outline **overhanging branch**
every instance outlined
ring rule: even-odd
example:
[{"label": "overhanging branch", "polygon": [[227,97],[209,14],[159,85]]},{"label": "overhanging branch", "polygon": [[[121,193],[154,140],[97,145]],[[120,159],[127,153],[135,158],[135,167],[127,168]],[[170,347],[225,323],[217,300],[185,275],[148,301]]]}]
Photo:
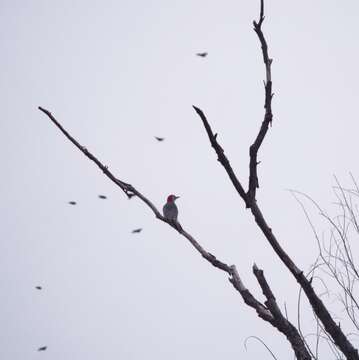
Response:
[{"label": "overhanging branch", "polygon": [[[153,203],[143,195],[134,187],[130,184],[116,178],[108,168],[108,167],[104,165],[89,151],[83,146],[73,137],[64,128],[49,111],[39,106],[39,110],[43,112],[60,130],[83,154],[97,165],[109,179],[115,183],[127,195],[136,196],[142,200],[153,212],[158,219],[169,224],[174,229],[187,239],[192,245],[202,256],[206,260],[213,266],[225,272],[229,275],[229,280],[241,296],[244,302],[250,307],[254,309],[259,317],[273,326],[283,333],[291,343],[293,348],[293,341],[291,338],[291,333],[287,331],[287,328],[281,327],[283,328],[278,327],[278,322],[274,313],[266,306],[256,299],[253,295],[244,285],[240,277],[235,265],[229,265],[219,260],[212,254],[204,249],[194,238],[194,237],[184,230],[182,226],[177,226],[170,221],[163,217]],[[307,360],[307,357],[297,357],[301,360]]]}]

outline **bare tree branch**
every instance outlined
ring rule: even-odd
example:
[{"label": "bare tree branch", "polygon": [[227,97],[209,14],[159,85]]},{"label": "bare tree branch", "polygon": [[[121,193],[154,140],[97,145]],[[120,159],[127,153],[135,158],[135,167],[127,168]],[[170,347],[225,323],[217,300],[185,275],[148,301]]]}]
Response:
[{"label": "bare tree branch", "polygon": [[[272,84],[271,65],[273,60],[269,58],[267,43],[261,28],[264,20],[264,0],[261,1],[259,22],[253,21],[254,29],[260,41],[266,72],[265,90],[264,119],[257,135],[249,150],[250,158],[248,191],[246,192],[235,174],[223,149],[217,141],[217,134],[214,134],[207,119],[202,110],[197,107],[193,106],[203,123],[211,144],[218,156],[218,160],[226,171],[232,183],[244,202],[246,207],[250,209],[258,226],[278,256],[301,286],[309,301],[315,314],[323,325],[322,330],[330,335],[333,341],[346,357],[351,360],[359,360],[358,352],[352,345],[332,317],[320,298],[315,292],[311,283],[298,268],[280,245],[266,221],[256,201],[256,190],[259,186],[257,170],[258,160],[258,152],[272,122]],[[229,274],[229,280],[242,297],[245,303],[256,311],[259,317],[268,322],[284,334],[290,342],[298,359],[310,359],[310,356],[301,337],[296,329],[282,314],[277,304],[274,296],[261,270],[254,267],[253,271],[267,300],[264,304],[257,300],[243,284],[235,266],[227,264],[219,260],[212,254],[208,252],[186,231],[161,215],[159,211],[150,200],[149,200],[130,184],[116,178],[108,168],[104,165],[90,152],[76,141],[46,109],[38,107],[81,152],[98,166],[108,178],[116,184],[128,197],[137,196],[149,207],[158,219],[168,224],[188,240],[197,251],[213,266]],[[336,260],[341,257],[337,254],[331,257]]]},{"label": "bare tree branch", "polygon": [[267,283],[264,278],[263,271],[256,269],[253,270],[262,288],[267,298],[267,305],[270,304],[270,308],[264,305],[256,299],[248,289],[244,285],[234,264],[230,266],[219,260],[212,254],[208,252],[188,233],[181,227],[177,227],[162,216],[154,205],[136,189],[131,185],[118,179],[91,153],[69,134],[53,116],[49,111],[43,108],[39,107],[40,110],[49,117],[49,118],[74,145],[100,168],[105,174],[109,178],[127,194],[128,191],[137,196],[148,206],[149,206],[159,220],[166,222],[182,235],[187,238],[196,250],[210,263],[221,270],[226,272],[230,275],[229,280],[242,297],[245,303],[256,311],[258,316],[272,325],[285,335],[292,345],[298,359],[310,359],[309,355],[306,351],[304,343],[299,344],[297,337],[299,336],[294,326],[286,319],[282,315],[279,309],[276,305],[275,300]]},{"label": "bare tree branch", "polygon": [[164,217],[150,200],[149,200],[130,184],[116,178],[108,168],[108,167],[102,164],[87,148],[83,146],[74,138],[63,127],[54,117],[51,112],[39,106],[38,109],[48,116],[48,117],[60,130],[81,152],[98,166],[108,178],[121,188],[124,193],[128,196],[129,194],[134,195],[141,199],[153,212],[158,219],[168,224],[186,238],[187,238],[196,250],[209,262],[214,266],[226,272],[230,275],[232,275],[232,270],[230,266],[218,260],[215,256],[203,249],[203,247],[188,233],[183,229]]},{"label": "bare tree branch", "polygon": [[[74,138],[62,126],[49,111],[39,106],[39,110],[43,112],[77,148],[87,157],[92,161],[103,171],[105,175],[124,191],[126,195],[131,194],[136,196],[142,200],[153,212],[158,219],[169,224],[173,228],[188,240],[193,246],[202,256],[206,260],[215,267],[225,272],[229,275],[229,280],[241,296],[244,302],[255,310],[258,316],[282,332],[287,337],[296,353],[296,349],[293,345],[292,334],[292,328],[288,326],[286,327],[281,327],[278,325],[278,321],[272,312],[268,308],[255,298],[252,294],[244,285],[240,277],[235,265],[229,265],[219,260],[212,254],[208,252],[187,232],[181,226],[177,226],[172,222],[163,217],[153,203],[149,200],[130,184],[116,178],[110,171],[107,166],[105,166],[89,151],[84,147]],[[306,360],[311,357],[297,357],[301,360]],[[304,343],[302,346],[305,348]],[[286,320],[289,325],[290,323]]]},{"label": "bare tree branch", "polygon": [[261,28],[264,18],[264,1],[261,0],[260,18],[258,22],[253,21],[254,29],[260,41],[262,50],[263,58],[266,70],[265,93],[265,105],[264,103],[265,112],[264,119],[255,141],[250,147],[250,162],[249,169],[250,173],[249,178],[248,195],[251,200],[255,202],[256,193],[256,189],[259,188],[259,184],[257,172],[257,168],[258,162],[257,157],[259,149],[265,137],[268,130],[269,124],[272,124],[272,108],[271,104],[273,95],[272,92],[272,84],[271,69],[272,59],[269,58],[268,51],[268,46]]},{"label": "bare tree branch", "polygon": [[297,330],[294,325],[290,323],[287,319],[282,313],[270,288],[264,275],[263,270],[258,269],[255,263],[253,267],[253,272],[257,279],[257,280],[261,287],[263,293],[266,298],[265,304],[275,319],[273,325],[281,332],[286,336],[292,347],[295,353],[297,359],[303,359],[310,360],[311,357],[302,338]]},{"label": "bare tree branch", "polygon": [[261,0],[260,18],[258,22],[253,22],[255,31],[261,44],[263,59],[266,68],[265,99],[265,117],[256,139],[250,149],[250,176],[248,193],[244,196],[244,189],[239,181],[230,165],[229,161],[224,154],[224,150],[220,147],[205,115],[198,107],[194,107],[197,113],[200,117],[204,125],[212,146],[215,150],[221,163],[229,176],[235,188],[244,201],[247,208],[249,207],[254,217],[255,221],[278,256],[292,274],[303,289],[315,313],[322,323],[325,329],[330,335],[338,348],[343,352],[347,359],[359,360],[358,350],[354,348],[349,340],[334,320],[326,307],[315,292],[311,284],[290,258],[280,245],[266,221],[256,201],[255,194],[255,190],[258,186],[257,171],[257,153],[259,148],[262,143],[272,119],[271,101],[272,97],[271,65],[272,61],[269,57],[267,44],[261,28],[264,18],[264,0]]},{"label": "bare tree branch", "polygon": [[241,294],[243,299],[247,305],[255,309],[259,317],[266,321],[270,323],[274,326],[274,320],[273,316],[269,310],[260,302],[255,298],[247,288],[245,288],[240,278],[236,268],[232,265],[232,278],[229,278],[229,280],[233,285],[237,291]]},{"label": "bare tree branch", "polygon": [[217,141],[217,134],[213,134],[213,132],[208,122],[206,117],[201,109],[193,105],[194,109],[201,119],[205,128],[211,144],[216,152],[218,157],[218,161],[222,164],[226,171],[233,185],[245,203],[247,208],[251,207],[250,206],[247,195],[241,184],[235,174],[232,168],[228,159],[224,153],[224,151]]}]

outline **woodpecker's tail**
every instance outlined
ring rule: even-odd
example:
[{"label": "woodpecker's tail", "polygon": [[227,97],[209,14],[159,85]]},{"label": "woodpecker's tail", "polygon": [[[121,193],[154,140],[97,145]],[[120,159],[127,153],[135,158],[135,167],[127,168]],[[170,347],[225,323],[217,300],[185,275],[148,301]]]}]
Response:
[{"label": "woodpecker's tail", "polygon": [[174,220],[172,220],[172,223],[175,228],[179,231],[182,231],[183,230],[181,225],[178,221]]}]

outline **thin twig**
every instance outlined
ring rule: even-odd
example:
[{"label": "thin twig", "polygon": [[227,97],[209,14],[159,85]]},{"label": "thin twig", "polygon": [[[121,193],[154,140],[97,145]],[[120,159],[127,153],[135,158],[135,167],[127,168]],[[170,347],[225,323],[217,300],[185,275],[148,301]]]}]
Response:
[{"label": "thin twig", "polygon": [[246,338],[244,342],[244,346],[246,350],[247,351],[248,351],[247,347],[247,343],[249,339],[255,339],[261,343],[268,351],[275,360],[279,360],[277,358],[271,350],[265,343],[265,342],[258,337],[256,336],[250,336]]}]

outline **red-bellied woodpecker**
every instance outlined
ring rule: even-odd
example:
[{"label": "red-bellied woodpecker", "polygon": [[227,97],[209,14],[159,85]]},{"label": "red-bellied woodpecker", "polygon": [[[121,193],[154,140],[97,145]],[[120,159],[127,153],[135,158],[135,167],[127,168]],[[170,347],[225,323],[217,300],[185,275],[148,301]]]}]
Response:
[{"label": "red-bellied woodpecker", "polygon": [[177,228],[177,229],[181,229],[181,227],[177,220],[178,216],[178,209],[175,203],[175,200],[179,198],[179,196],[173,195],[169,195],[166,203],[163,207],[163,213],[164,217],[172,222]]}]

